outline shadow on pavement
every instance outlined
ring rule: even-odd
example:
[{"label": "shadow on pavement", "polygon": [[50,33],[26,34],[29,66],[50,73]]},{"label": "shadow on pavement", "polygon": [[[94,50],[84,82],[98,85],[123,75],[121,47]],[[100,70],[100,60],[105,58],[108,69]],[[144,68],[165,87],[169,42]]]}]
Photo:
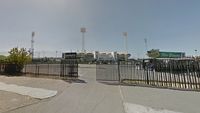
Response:
[{"label": "shadow on pavement", "polygon": [[114,81],[97,81],[100,83],[107,85],[119,85],[121,83]]},{"label": "shadow on pavement", "polygon": [[63,81],[70,83],[82,83],[86,84],[87,82],[83,80],[79,79],[75,79],[77,78],[73,79],[63,79]]}]

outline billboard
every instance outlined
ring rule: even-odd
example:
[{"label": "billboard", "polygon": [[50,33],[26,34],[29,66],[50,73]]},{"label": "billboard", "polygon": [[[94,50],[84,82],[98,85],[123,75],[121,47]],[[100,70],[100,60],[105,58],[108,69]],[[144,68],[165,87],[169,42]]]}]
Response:
[{"label": "billboard", "polygon": [[180,58],[185,57],[185,53],[183,52],[161,52],[157,49],[152,49],[151,51],[147,51],[147,55],[152,58]]},{"label": "billboard", "polygon": [[159,58],[180,58],[185,57],[185,53],[181,52],[159,52],[160,55]]}]

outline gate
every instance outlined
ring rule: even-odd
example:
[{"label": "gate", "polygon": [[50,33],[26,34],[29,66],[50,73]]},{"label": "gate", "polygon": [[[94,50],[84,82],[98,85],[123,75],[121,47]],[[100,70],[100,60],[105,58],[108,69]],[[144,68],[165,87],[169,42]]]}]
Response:
[{"label": "gate", "polygon": [[65,57],[62,59],[60,63],[52,64],[43,64],[39,63],[33,64],[27,64],[24,66],[23,73],[28,74],[33,74],[37,76],[44,75],[56,77],[60,77],[64,78],[69,77],[78,77],[78,63],[76,55],[76,53],[68,53],[66,54],[65,52]]},{"label": "gate", "polygon": [[78,77],[78,67],[77,54],[75,53],[63,53],[63,58],[65,59],[61,61],[61,66],[60,70],[61,68],[60,73],[61,71],[60,76],[63,77],[67,77],[65,76],[72,77]]},{"label": "gate", "polygon": [[191,90],[200,91],[200,62],[191,60],[187,61],[183,60],[184,61],[178,60],[174,60],[164,61],[160,60],[155,62],[151,61],[146,63],[144,62],[118,62],[118,64],[114,64],[110,65],[106,64],[97,64],[96,75],[97,81],[107,81],[107,82],[111,81],[115,81],[122,84],[127,85],[149,86],[153,87],[168,88],[172,89]]},{"label": "gate", "polygon": [[96,64],[96,80],[100,82],[115,83],[119,83],[120,79],[119,71],[118,67],[119,69],[119,65],[117,64]]}]

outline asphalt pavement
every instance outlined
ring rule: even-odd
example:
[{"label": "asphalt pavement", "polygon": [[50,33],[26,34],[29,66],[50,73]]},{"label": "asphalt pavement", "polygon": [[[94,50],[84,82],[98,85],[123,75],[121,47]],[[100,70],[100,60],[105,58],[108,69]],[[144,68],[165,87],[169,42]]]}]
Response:
[{"label": "asphalt pavement", "polygon": [[72,82],[68,87],[63,87],[64,89],[56,96],[52,98],[48,99],[41,100],[40,102],[24,107],[19,108],[6,113],[147,113],[149,112],[138,112],[136,108],[131,111],[127,112],[127,109],[124,103],[128,103],[128,105],[143,106],[148,109],[151,108],[160,111],[162,111],[158,113],[173,113],[171,112],[163,112],[162,110],[166,111],[165,109],[176,112],[185,113],[200,113],[199,105],[200,105],[200,92],[180,91],[166,89],[148,88],[144,87],[128,86],[110,85],[96,81],[96,74],[95,65],[82,65],[79,69],[80,80]]},{"label": "asphalt pavement", "polygon": [[84,67],[79,69],[79,74],[81,75],[80,80],[80,81],[70,84],[70,86],[65,89],[62,93],[57,96],[50,99],[44,100],[36,104],[35,104],[17,109],[6,113],[125,113],[124,111],[123,104],[120,93],[119,88],[119,86],[112,85],[108,85],[96,82],[96,71],[94,66],[90,67]]}]

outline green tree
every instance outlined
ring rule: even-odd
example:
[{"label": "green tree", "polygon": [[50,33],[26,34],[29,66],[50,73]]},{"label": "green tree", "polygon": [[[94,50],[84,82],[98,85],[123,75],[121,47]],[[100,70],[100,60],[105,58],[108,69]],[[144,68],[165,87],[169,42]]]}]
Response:
[{"label": "green tree", "polygon": [[24,67],[25,64],[31,61],[30,53],[24,48],[19,48],[18,47],[11,49],[9,52],[9,56],[7,58],[7,62],[10,64],[15,64],[16,66],[16,71],[17,73],[21,72]]},{"label": "green tree", "polygon": [[147,56],[151,57],[152,58],[156,58],[160,57],[160,54],[159,49],[153,49],[149,51],[147,51]]},{"label": "green tree", "polygon": [[6,61],[6,56],[2,55],[0,55],[0,63],[5,63]]}]

